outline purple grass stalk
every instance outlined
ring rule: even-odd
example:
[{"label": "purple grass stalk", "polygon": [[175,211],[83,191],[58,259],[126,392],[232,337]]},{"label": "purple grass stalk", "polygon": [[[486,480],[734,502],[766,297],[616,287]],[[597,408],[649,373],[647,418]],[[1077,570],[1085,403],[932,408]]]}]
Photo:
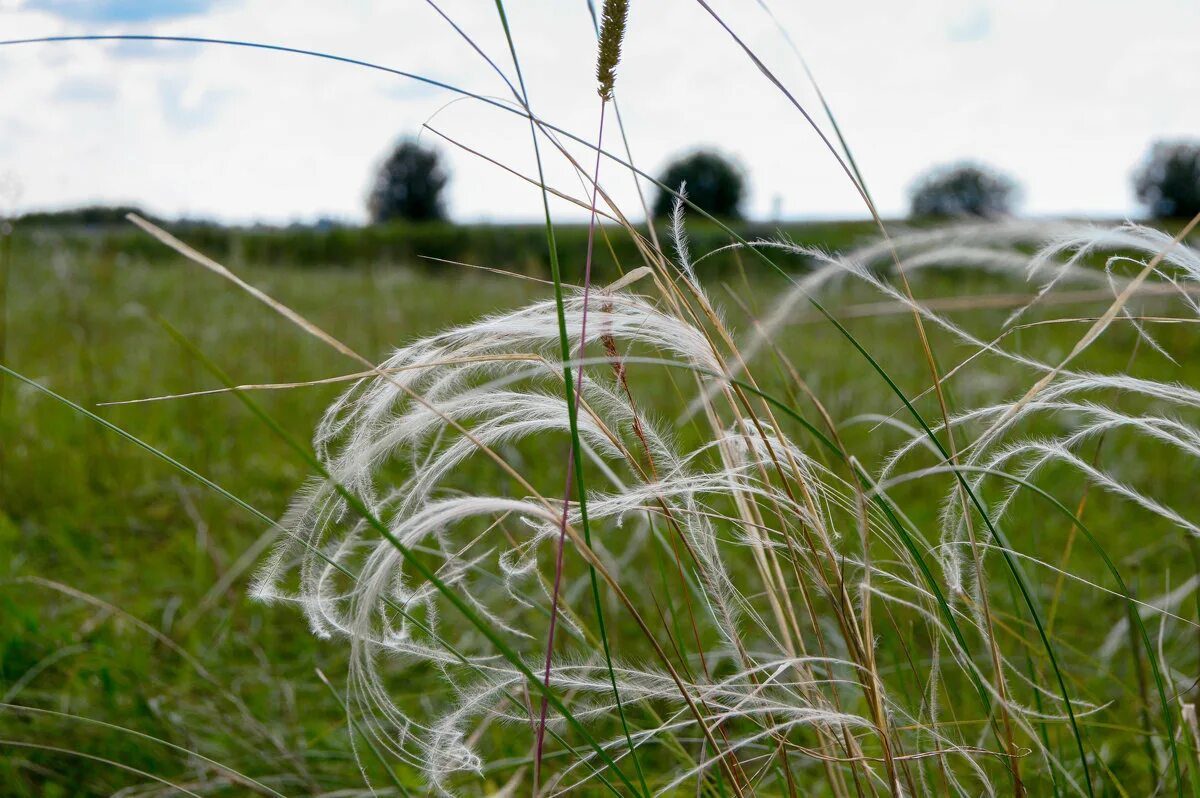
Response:
[{"label": "purple grass stalk", "polygon": [[[583,376],[583,358],[586,345],[586,332],[597,213],[598,179],[601,157],[606,105],[606,101],[602,96],[601,103],[595,166],[594,170],[583,287],[583,307],[581,321],[581,337],[578,352],[578,363],[573,401],[574,412],[578,414]],[[564,557],[566,525],[571,488],[574,478],[574,439],[568,453],[559,536],[557,545],[551,611],[548,629],[544,671],[544,685],[549,688]],[[548,704],[544,694],[541,700],[535,752],[534,790],[536,794],[540,778]]]}]

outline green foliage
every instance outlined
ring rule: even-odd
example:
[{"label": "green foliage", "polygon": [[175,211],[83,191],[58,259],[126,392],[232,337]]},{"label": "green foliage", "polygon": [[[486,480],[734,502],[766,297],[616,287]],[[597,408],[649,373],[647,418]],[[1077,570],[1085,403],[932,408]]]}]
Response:
[{"label": "green foliage", "polygon": [[920,179],[912,191],[911,200],[911,216],[919,218],[944,218],[967,217],[994,218],[1011,214],[1018,191],[1016,181],[983,165],[965,163],[936,167]]},{"label": "green foliage", "polygon": [[95,205],[56,211],[31,212],[20,216],[14,221],[21,226],[44,227],[88,227],[127,226],[127,214],[134,213],[157,224],[163,221],[139,208],[132,206],[117,206]]},{"label": "green foliage", "polygon": [[[246,573],[204,606],[207,592],[264,530],[261,524],[87,421],[9,380],[0,380],[0,430],[5,466],[0,496],[0,694],[17,689],[14,702],[105,720],[190,748],[299,796],[361,785],[344,716],[312,671],[318,665],[343,689],[344,647],[314,638],[292,607],[264,607],[245,598]],[[166,337],[145,311],[161,313],[243,383],[271,383],[320,378],[357,370],[229,287],[170,258],[123,257],[105,236],[24,237],[14,250],[9,364],[143,437],[273,516],[280,516],[309,470],[228,395],[96,409],[99,402],[218,387],[208,374]],[[294,267],[282,255],[272,266],[244,266],[241,273],[372,358],[417,335],[550,295],[546,286],[439,265],[435,270],[387,261],[368,268]],[[1096,612],[1122,613],[1120,599],[1069,581],[1053,627],[1080,696],[1099,703],[1116,701],[1103,722],[1088,725],[1087,740],[1128,795],[1152,793],[1144,746],[1127,744],[1142,704],[1124,691],[1137,680],[1134,656],[1095,663]],[[191,784],[200,770],[216,795],[248,795],[171,748],[77,721],[0,712],[0,738],[54,744]],[[832,328],[798,316],[777,343],[835,418],[894,410],[894,401],[879,401],[878,381]],[[102,763],[47,751],[0,748],[0,783],[6,796],[108,795],[144,780]],[[856,289],[838,296],[837,312],[911,397],[928,385],[927,373],[912,345],[911,320],[903,313],[859,319],[854,310],[878,312],[878,296]],[[1142,515],[1098,491],[1088,494],[1086,521],[1118,564],[1136,557],[1144,574],[1168,573],[1182,582],[1178,547],[1146,545],[1147,536],[1174,532],[1145,525]],[[748,263],[727,262],[711,286],[740,331],[764,316],[784,284]],[[1157,358],[1128,359],[1138,335],[1116,327],[1079,362],[1079,368],[1194,383],[1194,365]],[[1188,471],[1169,458],[1149,458],[1132,437],[1114,431],[1104,445],[1128,476],[1153,483],[1164,500],[1185,508],[1193,490]],[[1021,501],[1006,525],[1016,547],[1058,565],[1071,528],[1036,501]],[[262,392],[254,397],[293,434],[306,436],[341,385]],[[513,761],[464,786],[467,795],[500,788],[529,757],[529,735],[497,723],[484,732],[489,752]],[[915,289],[924,297],[1012,293],[1022,288],[981,274],[923,276]],[[661,418],[677,415],[680,392],[670,377],[630,364],[630,378],[651,401],[645,410]],[[904,625],[880,627],[878,658],[901,672],[929,641]],[[408,669],[400,662],[387,666],[397,700],[413,701],[444,689],[437,668]],[[935,526],[942,494],[920,481],[894,490],[918,530]],[[866,459],[886,453],[899,439],[894,430],[863,423],[838,430],[849,448]],[[561,459],[521,449],[506,452],[536,484],[561,483]],[[492,469],[472,463],[457,476],[464,488],[500,491],[504,483]],[[1038,346],[1068,349],[1080,330],[1056,324],[1038,329]],[[1073,506],[1087,487],[1064,468],[1046,481]],[[53,578],[117,607],[109,609],[18,578]],[[1185,324],[1154,330],[1169,352],[1186,352],[1192,333]],[[1079,541],[1070,567],[1105,584],[1102,567]],[[986,329],[999,323],[1009,310],[998,308],[955,314],[962,323]],[[946,717],[972,712],[973,692],[965,682],[947,696]],[[757,367],[763,390],[786,397],[794,385],[788,375]],[[613,635],[626,652],[639,636],[626,615],[613,611]],[[134,617],[168,637],[213,676],[210,682],[189,661],[135,624]],[[1023,382],[1000,367],[987,391],[1016,392]],[[861,227],[823,227],[830,243],[854,240]],[[421,795],[419,775],[410,767],[395,763],[399,778]],[[389,783],[382,768],[367,755],[366,766],[377,787]],[[800,772],[802,794],[822,795],[815,776]],[[293,231],[271,240],[273,249],[308,240]],[[490,227],[499,266],[506,231]],[[1048,784],[1029,773],[1031,794],[1052,794]],[[1044,681],[1046,664],[1033,645],[1029,655]],[[936,417],[936,407],[929,396],[917,403],[926,417]],[[648,758],[648,778],[672,764]],[[981,386],[956,382],[968,402]],[[818,244],[820,228],[798,230]],[[249,719],[231,702],[230,693],[248,707]],[[685,440],[700,433],[685,425],[677,433]],[[564,254],[578,244],[567,230]],[[919,696],[924,685],[915,673],[912,690]],[[1039,572],[1048,594],[1054,576]],[[944,336],[933,343],[951,352]]]},{"label": "green foliage", "polygon": [[[746,179],[741,169],[732,161],[719,153],[708,150],[700,150],[671,162],[659,177],[659,182],[676,192],[685,183],[687,197],[693,204],[717,218],[735,220],[742,218],[742,207],[746,194]],[[657,218],[664,219],[668,217],[675,203],[674,194],[660,190],[655,200],[653,211]]]},{"label": "green foliage", "polygon": [[394,149],[380,167],[368,200],[368,212],[372,221],[378,223],[400,219],[416,222],[440,221],[446,218],[443,195],[448,178],[437,150],[421,146],[416,140],[403,140]]},{"label": "green foliage", "polygon": [[[191,245],[221,261],[240,266],[248,264],[287,267],[375,267],[400,263],[435,274],[462,274],[463,267],[442,262],[452,261],[540,277],[550,276],[544,229],[541,225],[467,225],[397,222],[366,227],[296,228],[230,228],[211,225],[167,225],[170,230]],[[101,258],[116,262],[175,263],[179,257],[129,224],[97,231],[63,226],[45,227],[17,222],[13,247],[30,254],[50,247],[85,258]],[[609,282],[640,263],[638,250],[629,236],[605,225],[597,234],[594,277]],[[794,241],[837,248],[852,246],[870,236],[873,228],[866,222],[784,224],[783,231]],[[587,231],[585,225],[559,225],[555,232],[565,281],[576,282],[583,278]],[[761,265],[743,255],[725,253],[701,261],[700,273],[712,277],[740,272],[742,265],[756,273]],[[717,227],[702,221],[689,222],[689,236],[698,255],[729,244],[732,239]],[[735,228],[747,240],[777,235],[780,225],[742,223]],[[660,235],[666,235],[665,217],[658,226]]]},{"label": "green foliage", "polygon": [[[83,418],[0,376],[0,466],[0,696],[13,692],[8,701],[104,720],[189,748],[280,787],[285,795],[312,795],[362,783],[348,738],[344,715],[313,673],[320,665],[344,691],[344,653],[311,637],[306,623],[290,607],[267,607],[247,599],[246,588],[254,563],[225,592],[208,593],[265,530],[258,521]],[[354,369],[232,290],[183,266],[116,261],[100,242],[80,237],[72,249],[27,241],[15,250],[9,310],[10,350],[4,364],[21,369],[168,452],[276,518],[308,473],[284,446],[228,396],[98,409],[98,402],[214,386],[213,380],[161,331],[148,312],[162,313],[241,380],[270,382],[337,374]],[[527,282],[482,276],[458,283],[415,269],[304,269],[282,265],[277,269],[249,269],[247,276],[374,357],[410,335],[465,321],[494,307],[524,302],[531,294]],[[188,757],[161,745],[73,720],[0,711],[0,738],[53,745],[137,767],[185,783],[195,776]],[[101,762],[55,752],[0,746],[0,796],[107,796],[145,780]],[[262,394],[260,401],[295,434],[305,439],[340,385]],[[256,795],[201,766],[215,796]],[[409,674],[414,691],[437,692],[440,674],[418,669]],[[55,580],[111,606],[103,606],[27,580],[30,576]],[[191,661],[134,623],[136,618],[178,645]],[[383,770],[369,761],[368,772],[377,785],[387,783]],[[525,754],[524,740],[511,755]]]},{"label": "green foliage", "polygon": [[1189,219],[1200,212],[1200,141],[1175,141],[1171,142],[1155,142],[1134,177],[1134,186],[1138,200],[1143,203],[1155,218]]}]

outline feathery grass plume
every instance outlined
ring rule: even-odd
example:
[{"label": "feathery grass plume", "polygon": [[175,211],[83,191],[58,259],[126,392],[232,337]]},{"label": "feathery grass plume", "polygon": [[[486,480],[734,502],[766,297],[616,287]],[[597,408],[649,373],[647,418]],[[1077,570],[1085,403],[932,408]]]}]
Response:
[{"label": "feathery grass plume", "polygon": [[[600,348],[613,369],[582,374],[578,428],[586,457],[597,469],[588,500],[595,566],[613,588],[642,583],[621,613],[665,612],[643,570],[651,561],[678,556],[675,620],[621,638],[610,677],[589,624],[584,573],[567,570],[560,602],[566,646],[554,670],[556,686],[613,753],[627,750],[611,688],[615,679],[637,752],[658,795],[694,780],[713,791],[718,756],[742,790],[782,791],[788,781],[842,797],[856,778],[892,795],[930,792],[940,782],[952,794],[989,794],[1007,771],[1005,747],[985,740],[994,709],[964,704],[959,694],[973,682],[991,705],[1003,705],[1028,758],[1021,777],[1035,793],[1054,782],[1076,795],[1085,792],[1083,774],[1045,729],[1086,717],[1124,717],[1108,695],[1072,697],[1070,708],[1049,685],[1026,632],[1010,626],[998,657],[1002,687],[979,664],[989,620],[979,610],[980,569],[1004,552],[997,543],[982,544],[982,562],[968,557],[962,508],[951,480],[939,515],[904,503],[906,485],[964,474],[994,523],[1008,522],[1017,503],[1034,500],[1037,475],[1053,464],[1073,470],[1137,514],[1197,534],[1196,519],[1152,496],[1154,487],[1085,460],[1078,449],[1098,436],[1134,435],[1126,445],[1162,447],[1185,459],[1200,457],[1200,424],[1153,411],[1160,402],[1200,410],[1200,390],[1114,374],[1067,372],[982,439],[966,437],[961,467],[937,461],[898,468],[923,450],[924,433],[913,430],[868,472],[837,442],[822,453],[785,432],[798,415],[781,403],[759,406],[726,376],[732,356],[718,314],[695,313],[712,299],[688,287],[695,277],[679,213],[672,228],[687,280],[680,287],[656,273],[657,299],[624,290],[569,294],[563,301],[572,352]],[[523,453],[530,474],[570,429],[568,398],[562,394],[557,304],[545,300],[401,347],[381,367],[391,378],[365,377],[332,405],[317,431],[315,447],[333,479],[358,494],[406,546],[430,558],[441,578],[533,663],[537,628],[554,601],[548,576],[561,523],[552,502],[480,492],[471,476],[480,444]],[[317,634],[351,642],[350,700],[379,749],[424,772],[435,793],[452,794],[487,767],[495,740],[477,732],[491,723],[529,725],[534,708],[513,703],[525,678],[470,631],[442,621],[444,601],[358,520],[328,483],[316,481],[297,500],[286,522],[292,530],[258,577],[258,595],[298,602]],[[1152,602],[1133,602],[1117,572],[1068,571],[1040,551],[1007,550],[1035,573],[1068,574],[1071,584],[1129,601],[1136,611],[1113,622],[1147,619],[1178,631],[1147,651],[1162,696],[1186,686],[1189,620],[1177,612],[1196,580]],[[1027,241],[1028,231],[977,227],[933,234],[902,250],[908,263],[990,265],[1010,274],[1035,273],[1051,261],[1046,248],[1031,257],[991,250],[999,241]],[[935,328],[974,352],[945,376],[996,368],[1009,392],[1020,394],[1020,373],[1045,374],[1054,358],[1021,351],[918,304],[916,308]],[[635,397],[657,367],[692,373],[704,407],[705,437],[679,436],[645,413]],[[898,303],[912,302],[871,267],[872,251],[840,257],[773,242],[822,264],[809,280],[815,291],[848,277]],[[442,671],[449,692],[409,703],[393,697],[388,674],[394,662],[425,663]],[[569,792],[598,777],[593,753],[552,746],[544,788]],[[1123,231],[1057,230],[1048,248],[1116,242],[1126,258],[1136,242],[1149,254],[1162,238],[1132,227]],[[877,664],[905,625],[920,628],[931,671]],[[1096,667],[1087,647],[1115,672],[1108,633],[1076,639],[1066,651],[1071,667]],[[964,432],[1003,417],[1012,403],[992,403],[954,415],[949,422]],[[1196,251],[1184,246],[1166,264],[1200,276]],[[892,628],[867,634],[866,605],[878,605]],[[1102,403],[1105,394],[1141,398],[1141,410]],[[1007,617],[1022,610],[994,592],[988,597]],[[1080,260],[1058,265],[1095,284]],[[707,727],[721,748],[691,746]],[[1012,434],[1047,415],[1032,437]],[[828,464],[830,453],[847,459],[849,473]],[[568,527],[581,521],[578,505],[568,505]],[[471,431],[470,441],[449,430],[448,420]],[[654,640],[661,636],[673,652],[664,659]],[[1195,315],[1185,288],[1168,282]],[[1056,307],[1045,294],[1030,310]],[[940,580],[924,563],[941,562]],[[565,729],[552,715],[548,730]]]},{"label": "feathery grass plume", "polygon": [[629,4],[628,0],[605,0],[604,4],[598,52],[597,70],[598,92],[602,99],[607,101],[612,99],[617,67],[620,59],[622,43],[626,28]]}]

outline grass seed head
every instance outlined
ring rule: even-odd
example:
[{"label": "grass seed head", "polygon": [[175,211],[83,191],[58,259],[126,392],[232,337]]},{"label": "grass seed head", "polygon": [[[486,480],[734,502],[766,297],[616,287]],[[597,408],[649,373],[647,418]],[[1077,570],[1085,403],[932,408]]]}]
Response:
[{"label": "grass seed head", "polygon": [[598,57],[597,76],[600,96],[606,101],[612,98],[616,69],[620,59],[621,44],[625,33],[628,11],[628,0],[606,0],[604,5]]}]

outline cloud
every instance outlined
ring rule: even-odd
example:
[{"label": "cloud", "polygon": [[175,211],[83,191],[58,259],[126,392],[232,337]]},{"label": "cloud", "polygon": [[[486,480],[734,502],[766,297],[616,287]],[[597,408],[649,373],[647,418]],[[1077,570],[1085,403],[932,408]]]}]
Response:
[{"label": "cloud", "polygon": [[87,77],[71,77],[60,82],[55,89],[52,96],[53,100],[63,102],[112,103],[116,98],[117,94],[116,89],[111,82]]},{"label": "cloud", "polygon": [[221,110],[236,94],[234,90],[197,86],[195,82],[186,79],[168,78],[160,81],[158,88],[159,101],[164,121],[177,130],[194,130],[219,124]]},{"label": "cloud", "polygon": [[[128,199],[164,215],[209,216],[234,221],[364,217],[363,201],[375,164],[398,137],[419,133],[424,122],[526,176],[536,175],[527,120],[490,106],[396,76],[293,55],[210,45],[73,43],[0,48],[5,92],[0,107],[0,170],[19,174],[25,208]],[[1153,139],[1200,133],[1200,104],[1185,102],[1200,71],[1200,6],[1172,0],[1142,0],[1133,26],[1123,0],[1060,0],[1054,3],[987,3],[985,25],[959,0],[848,0],[835,4],[772,4],[813,68],[883,214],[904,213],[908,184],[932,164],[968,158],[996,164],[1025,184],[1028,212],[1132,213],[1129,172]],[[634,3],[616,93],[636,164],[654,174],[673,156],[705,142],[737,157],[749,172],[751,217],[771,217],[776,196],[784,218],[860,217],[866,212],[852,185],[802,117],[693,0]],[[150,21],[137,28],[148,33],[241,38],[311,48],[409,70],[511,103],[509,90],[484,61],[421,0],[347,0],[332,5],[301,0],[218,0],[191,17]],[[595,39],[585,2],[569,3],[561,14],[545,12],[556,0],[505,0],[535,113],[588,140],[595,138],[598,109],[594,73]],[[541,214],[541,195],[528,182],[425,132],[445,153],[452,176],[448,206],[456,219],[532,220]],[[818,101],[793,53],[758,5],[737,0],[708,0],[828,132]],[[511,57],[493,5],[472,0],[438,0],[448,13],[511,76]],[[3,15],[12,37],[79,32],[80,25],[29,7]],[[581,178],[549,141],[542,144],[549,185],[582,197]],[[601,178],[619,205],[634,214],[641,206],[628,173],[605,161]],[[605,132],[606,149],[624,152],[611,114]],[[557,219],[586,219],[584,211],[556,202]],[[581,164],[590,162],[585,147],[564,143]]]},{"label": "cloud", "polygon": [[981,41],[989,35],[992,29],[992,18],[989,9],[982,5],[975,5],[968,9],[960,16],[952,21],[947,27],[947,37],[951,42],[964,43]]},{"label": "cloud", "polygon": [[46,12],[74,22],[105,23],[141,23],[202,14],[211,8],[215,0],[118,0],[28,0],[21,8]]}]

